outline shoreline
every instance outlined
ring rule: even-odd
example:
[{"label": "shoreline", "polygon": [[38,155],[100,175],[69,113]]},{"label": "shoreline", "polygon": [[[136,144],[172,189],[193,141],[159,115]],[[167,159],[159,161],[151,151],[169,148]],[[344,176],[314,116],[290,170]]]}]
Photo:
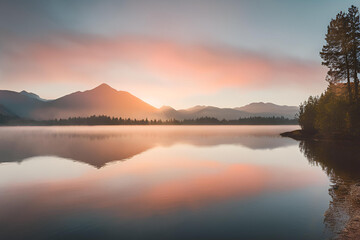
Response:
[{"label": "shoreline", "polygon": [[[331,198],[329,209],[324,213],[325,220],[333,230],[337,240],[345,240],[360,239],[360,176],[359,179],[338,179],[333,182],[329,189],[329,194]],[[281,137],[288,137],[298,141],[320,142],[337,142],[336,144],[343,142],[346,144],[346,142],[354,141],[358,142],[360,138],[358,137],[339,135],[334,135],[336,134],[325,136],[315,133],[309,134],[299,129],[293,131],[281,133]]]},{"label": "shoreline", "polygon": [[280,136],[284,137],[288,137],[297,140],[310,140],[317,141],[321,140],[334,141],[360,141],[360,136],[351,136],[340,134],[335,134],[323,135],[316,133],[312,133],[304,132],[304,131],[300,129],[292,131],[286,132],[281,133]]},{"label": "shoreline", "polygon": [[297,130],[286,132],[280,133],[280,136],[284,137],[288,137],[297,140],[315,140],[315,134],[307,134],[302,131],[304,130],[299,129]]},{"label": "shoreline", "polygon": [[329,193],[332,198],[329,209],[324,214],[326,220],[328,224],[334,228],[337,239],[341,240],[345,240],[360,239],[360,183],[355,181],[348,182],[344,182],[336,183],[329,189]]}]

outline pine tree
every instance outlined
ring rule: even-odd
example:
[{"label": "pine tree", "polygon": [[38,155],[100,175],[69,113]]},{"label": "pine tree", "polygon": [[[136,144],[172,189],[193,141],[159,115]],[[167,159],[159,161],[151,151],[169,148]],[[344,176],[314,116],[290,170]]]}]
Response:
[{"label": "pine tree", "polygon": [[349,32],[350,50],[351,52],[350,57],[350,61],[351,69],[354,83],[355,91],[354,90],[356,102],[357,101],[359,100],[359,81],[358,74],[360,71],[360,59],[359,61],[360,55],[360,26],[359,9],[353,5],[349,8],[347,16],[349,24]]},{"label": "pine tree", "polygon": [[328,73],[327,80],[331,83],[336,83],[345,81],[347,82],[349,101],[350,103],[352,100],[352,96],[350,74],[350,69],[351,65],[349,32],[350,32],[348,17],[344,12],[340,12],[335,19],[332,19],[329,25],[325,40],[326,40],[326,45],[324,45],[320,54],[320,55],[323,60],[322,64],[329,68]]}]

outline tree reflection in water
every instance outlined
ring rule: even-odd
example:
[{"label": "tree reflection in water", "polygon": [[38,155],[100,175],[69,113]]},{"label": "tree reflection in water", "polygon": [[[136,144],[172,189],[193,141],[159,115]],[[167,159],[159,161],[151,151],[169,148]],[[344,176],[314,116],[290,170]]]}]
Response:
[{"label": "tree reflection in water", "polygon": [[301,141],[299,145],[301,151],[312,165],[320,166],[328,175],[332,183],[329,189],[329,194],[332,199],[329,204],[329,208],[325,213],[325,224],[334,232],[338,234],[339,239],[360,239],[360,149],[357,143],[349,141],[307,141]]}]

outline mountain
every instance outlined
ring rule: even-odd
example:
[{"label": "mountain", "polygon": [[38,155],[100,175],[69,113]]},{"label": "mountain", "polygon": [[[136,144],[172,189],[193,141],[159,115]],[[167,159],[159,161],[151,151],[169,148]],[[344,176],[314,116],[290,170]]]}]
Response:
[{"label": "mountain", "polygon": [[78,117],[84,117],[92,115],[104,115],[128,118],[145,118],[150,115],[152,115],[159,110],[158,109],[144,102],[138,98],[125,91],[118,91],[105,84],[103,84],[93,89],[82,92],[76,92],[66,96],[54,100],[46,101],[40,100],[41,98],[35,97],[31,94],[25,93],[24,91],[20,93],[6,90],[0,90],[0,104],[10,111],[19,116],[25,118],[29,118],[39,120],[59,118]]},{"label": "mountain", "polygon": [[127,118],[136,118],[141,119],[153,114],[159,110],[127,92],[123,91],[117,91],[106,84],[102,84],[94,89],[82,92],[76,92],[57,99],[52,101],[47,102],[46,106],[33,112],[33,117],[39,119],[69,118],[70,117],[85,117],[93,115],[103,115]]},{"label": "mountain", "polygon": [[160,115],[166,118],[173,118],[178,120],[191,119],[199,118],[204,117],[213,117],[221,120],[222,119],[232,120],[235,119],[247,117],[251,116],[251,114],[245,112],[230,108],[220,108],[209,106],[197,106],[192,108],[179,110],[171,109],[166,109],[162,111],[162,115]]},{"label": "mountain", "polygon": [[271,103],[252,103],[243,107],[233,108],[221,108],[209,106],[197,106],[187,109],[176,110],[170,107],[164,107],[160,108],[160,114],[158,114],[159,118],[172,119],[184,120],[185,119],[192,119],[204,117],[213,117],[222,120],[222,119],[231,120],[242,118],[255,117],[281,117],[281,116],[292,119],[295,118],[296,114],[299,110],[297,106],[282,106]]},{"label": "mountain", "polygon": [[0,115],[5,116],[11,117],[15,117],[16,115],[14,114],[2,105],[0,105]]},{"label": "mountain", "polygon": [[24,90],[20,92],[20,94],[28,97],[42,101],[48,101],[46,100],[41,98],[36,94],[29,92],[28,92]]},{"label": "mountain", "polygon": [[246,105],[242,107],[234,108],[237,110],[244,111],[255,115],[262,116],[283,116],[289,118],[294,118],[297,113],[298,113],[299,109],[298,107],[294,106],[288,106],[284,105],[282,106],[271,103],[267,103],[260,102],[256,103],[253,103]]},{"label": "mountain", "polygon": [[[224,119],[229,120],[237,119],[242,118],[249,117],[252,115],[251,114],[231,108],[221,108],[209,106],[202,108],[194,112],[193,108],[192,110],[191,108],[192,113],[190,115],[194,118],[208,117],[212,117],[216,118],[220,120]],[[183,111],[186,112],[186,111],[187,110]]]},{"label": "mountain", "polygon": [[20,117],[24,118],[28,118],[32,117],[32,113],[38,109],[40,109],[44,108],[46,103],[37,99],[21,94],[17,92],[4,90],[0,90],[0,104],[10,112]]},{"label": "mountain", "polygon": [[58,118],[81,117],[87,117],[93,115],[105,115],[113,117],[144,119],[175,119],[179,120],[206,117],[213,117],[222,120],[222,119],[231,120],[242,118],[258,116],[268,117],[277,116],[283,116],[289,118],[294,118],[299,108],[292,106],[282,106],[271,103],[252,103],[243,107],[233,108],[221,108],[210,106],[197,106],[190,108],[177,110],[169,106],[165,106],[159,109],[148,104],[140,99],[125,91],[118,91],[106,84],[102,84],[94,89],[82,92],[79,91],[54,100],[44,100],[35,94],[24,91],[19,93],[14,91],[0,90],[0,105],[8,112],[20,117],[38,120],[45,120]]}]

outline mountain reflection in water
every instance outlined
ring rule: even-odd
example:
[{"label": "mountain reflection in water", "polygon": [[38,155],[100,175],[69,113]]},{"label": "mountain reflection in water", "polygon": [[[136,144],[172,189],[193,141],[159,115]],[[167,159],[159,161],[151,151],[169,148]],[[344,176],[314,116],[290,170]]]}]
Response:
[{"label": "mountain reflection in water", "polygon": [[0,239],[166,239],[267,239],[269,235],[277,239],[323,239],[329,235],[324,225],[324,213],[329,205],[328,178],[321,168],[309,165],[300,151],[295,140],[280,137],[278,133],[298,128],[296,126],[121,126],[117,127],[28,127],[0,128],[0,226]]},{"label": "mountain reflection in water", "polygon": [[[39,156],[55,156],[72,159],[78,161],[84,162],[97,167],[101,167],[110,162],[120,160],[128,159],[134,156],[157,146],[170,146],[179,143],[187,144],[197,146],[214,146],[224,144],[230,144],[241,145],[253,149],[272,149],[284,146],[294,145],[296,143],[280,137],[274,138],[274,133],[279,132],[279,126],[274,126],[265,129],[257,126],[248,126],[245,128],[233,128],[226,126],[219,126],[207,128],[196,126],[174,126],[170,127],[156,126],[121,126],[115,127],[32,127],[0,128],[0,162],[18,162],[30,157]],[[288,126],[287,129],[293,129],[295,126]]]}]

